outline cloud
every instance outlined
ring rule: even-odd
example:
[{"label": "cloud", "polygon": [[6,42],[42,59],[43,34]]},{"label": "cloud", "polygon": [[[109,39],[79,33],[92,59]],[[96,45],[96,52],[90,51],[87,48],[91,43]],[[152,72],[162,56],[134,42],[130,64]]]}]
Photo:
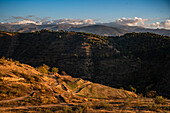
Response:
[{"label": "cloud", "polygon": [[[153,28],[159,28],[170,29],[170,17],[163,18],[149,19],[144,19],[137,17],[132,18],[134,19],[130,18],[125,18],[123,17],[121,18],[114,21],[112,21],[118,24],[132,26],[139,26]],[[162,21],[160,22],[156,22],[149,24],[144,23],[148,21]]]},{"label": "cloud", "polygon": [[91,24],[95,24],[95,21],[97,20],[89,19],[82,19],[84,20],[76,19],[63,19],[49,20],[51,17],[40,18],[33,15],[29,15],[25,17],[15,16],[13,16],[9,19],[14,21],[7,24],[11,24],[13,25],[26,24],[31,24],[42,25],[42,24],[44,25],[49,24],[47,25],[51,24],[55,24],[53,25],[60,24],[65,24],[80,25]]},{"label": "cloud", "polygon": [[95,24],[95,20],[91,19],[86,19],[82,20],[78,19],[56,19],[58,20],[47,21],[42,24],[68,24],[77,25],[90,24]]},{"label": "cloud", "polygon": [[[15,25],[24,24],[28,24],[43,25],[47,25],[45,24],[51,25],[64,24],[81,25],[85,25],[96,24],[96,20],[97,21],[99,20],[91,19],[62,19],[50,20],[51,17],[47,17],[41,18],[37,17],[34,15],[29,15],[24,17],[18,16],[13,16],[6,20],[7,21],[12,21],[7,23],[10,24]],[[119,25],[137,26],[147,27],[152,28],[159,28],[170,29],[170,17],[163,18],[149,19],[145,19],[137,17],[131,18],[127,18],[123,17],[118,19],[112,22]],[[154,21],[154,23],[148,24],[144,23],[148,21]],[[3,24],[2,21],[1,24]]]},{"label": "cloud", "polygon": [[49,24],[67,24],[78,25],[91,24],[95,24],[95,21],[97,20],[91,19],[81,19],[83,20],[77,19],[63,19],[49,20],[51,17],[47,17],[41,18],[37,17],[34,15],[29,15],[24,17],[18,16],[13,16],[11,17],[7,20],[5,21],[12,21],[7,23],[10,24],[14,24],[12,25],[17,24],[17,25],[22,24],[34,24],[39,25],[44,24],[42,25]]},{"label": "cloud", "polygon": [[170,29],[170,20],[164,20],[166,21],[151,23],[153,24],[144,25],[148,27],[162,28],[166,29]]},{"label": "cloud", "polygon": [[135,19],[129,18],[123,18],[125,17],[118,19],[113,22],[115,22],[119,24],[131,26],[144,25],[144,22],[153,20],[151,19],[144,19],[136,17],[133,18]]},{"label": "cloud", "polygon": [[15,25],[28,24],[32,24],[41,25],[41,22],[37,22],[29,20],[21,20],[23,21],[12,22],[7,24]]}]

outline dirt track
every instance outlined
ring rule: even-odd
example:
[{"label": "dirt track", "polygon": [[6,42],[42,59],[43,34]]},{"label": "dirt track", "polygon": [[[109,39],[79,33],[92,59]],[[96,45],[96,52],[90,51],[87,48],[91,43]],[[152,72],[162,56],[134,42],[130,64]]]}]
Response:
[{"label": "dirt track", "polygon": [[71,106],[74,104],[61,103],[59,104],[52,104],[46,105],[32,106],[26,106],[12,107],[0,107],[0,110],[6,110],[19,109],[24,109],[37,108],[41,108],[46,107],[44,108],[49,107],[60,107]]},{"label": "dirt track", "polygon": [[8,100],[1,100],[0,103],[4,103],[16,101],[22,100],[34,94],[35,92],[36,91],[32,91],[31,93],[24,96],[12,99]]}]

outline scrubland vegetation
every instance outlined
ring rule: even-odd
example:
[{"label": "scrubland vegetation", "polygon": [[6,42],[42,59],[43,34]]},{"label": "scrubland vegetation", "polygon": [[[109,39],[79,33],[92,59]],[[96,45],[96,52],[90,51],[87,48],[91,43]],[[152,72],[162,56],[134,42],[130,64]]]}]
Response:
[{"label": "scrubland vegetation", "polygon": [[[130,87],[133,92],[129,92],[122,89],[118,89],[112,88],[98,84],[93,83],[79,78],[73,78],[67,75],[60,75],[57,73],[50,72],[50,67],[44,64],[36,69],[30,66],[11,59],[6,59],[4,57],[0,59],[0,90],[1,94],[0,99],[0,111],[3,110],[3,112],[29,112],[33,111],[40,112],[49,112],[72,113],[77,113],[100,112],[143,112],[147,111],[158,112],[166,112],[170,109],[169,104],[169,100],[161,96],[155,96],[154,91],[148,93],[148,97],[149,96],[154,98],[148,98],[140,96],[135,94],[136,91],[134,87],[130,86]],[[46,69],[46,71],[43,71],[39,68]]]},{"label": "scrubland vegetation", "polygon": [[117,37],[105,37],[89,33],[60,31],[56,32],[46,30],[42,30],[32,33],[19,33],[1,32],[0,37],[0,55],[6,56],[0,59],[0,110],[7,112],[30,112],[34,111],[39,112],[75,112],[79,113],[90,112],[163,112],[169,112],[170,108],[169,101],[169,83],[168,79],[170,55],[170,37],[150,33],[130,33]]}]

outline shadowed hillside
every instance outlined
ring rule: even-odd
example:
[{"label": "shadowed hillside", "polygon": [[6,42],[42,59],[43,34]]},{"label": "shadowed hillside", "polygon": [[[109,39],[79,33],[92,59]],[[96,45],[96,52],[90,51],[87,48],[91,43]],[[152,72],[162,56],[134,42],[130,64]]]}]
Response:
[{"label": "shadowed hillside", "polygon": [[163,95],[169,98],[169,84],[168,80],[169,70],[169,46],[170,38],[168,37],[155,34],[147,33],[130,33],[120,37],[106,37],[87,33],[75,32],[67,32],[61,31],[57,32],[53,32],[44,30],[31,33],[13,33],[1,32],[0,37],[0,57],[5,56],[36,67],[41,65],[46,64],[52,67],[59,67],[59,73],[66,73],[74,77],[78,77],[86,79],[91,81],[118,88],[122,87],[126,89],[131,90],[131,86],[135,87],[138,93],[143,93],[144,95],[148,92],[152,90],[156,90],[158,95]]}]

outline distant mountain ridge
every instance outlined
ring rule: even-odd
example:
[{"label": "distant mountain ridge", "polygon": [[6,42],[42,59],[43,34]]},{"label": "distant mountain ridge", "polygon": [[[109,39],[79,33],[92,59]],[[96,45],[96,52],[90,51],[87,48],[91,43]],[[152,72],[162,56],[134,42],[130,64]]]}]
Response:
[{"label": "distant mountain ridge", "polygon": [[127,31],[119,28],[107,26],[105,25],[88,25],[90,26],[85,26],[79,27],[71,28],[72,31],[81,32],[93,33],[98,35],[107,36],[115,36],[122,35],[126,33],[127,33]]},{"label": "distant mountain ridge", "polygon": [[55,31],[62,30],[71,31],[86,32],[95,34],[99,35],[108,36],[115,36],[124,35],[125,33],[136,32],[149,32],[156,33],[161,35],[170,36],[170,30],[162,29],[153,29],[136,26],[132,26],[122,25],[114,23],[110,23],[94,24],[81,25],[65,24],[49,24],[37,25],[32,23],[28,24],[15,25],[7,24],[2,24],[1,22],[0,26],[0,30],[2,31],[17,32],[33,32],[38,31],[44,29]]}]

